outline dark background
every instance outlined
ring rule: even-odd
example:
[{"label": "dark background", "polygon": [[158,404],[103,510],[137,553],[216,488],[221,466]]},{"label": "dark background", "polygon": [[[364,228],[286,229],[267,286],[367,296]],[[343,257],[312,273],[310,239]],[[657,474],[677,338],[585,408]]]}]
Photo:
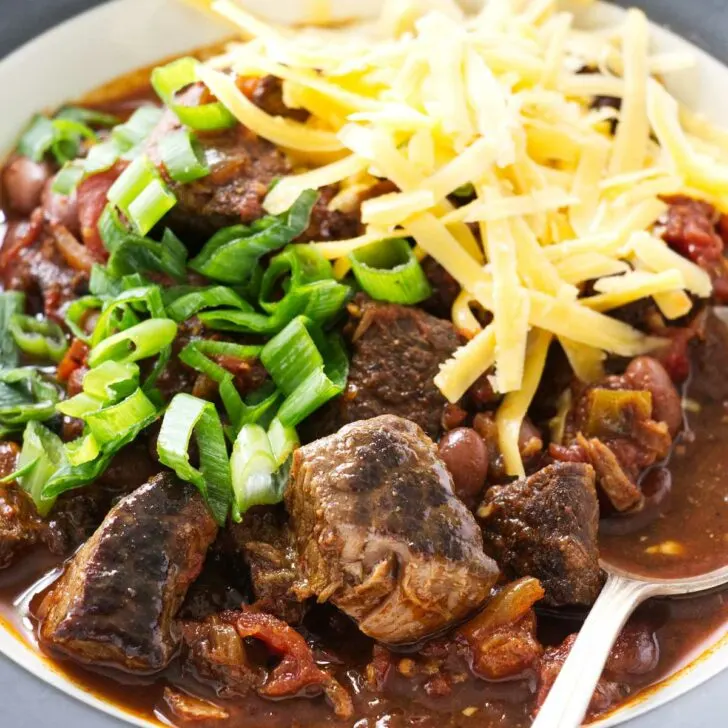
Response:
[{"label": "dark background", "polygon": [[[0,728],[123,728],[123,724],[83,705],[38,680],[0,656]],[[669,27],[728,63],[728,0],[618,0],[618,5],[644,5],[653,21]],[[0,0],[0,59],[31,38],[86,9],[101,4],[101,0]],[[629,724],[629,728],[713,728],[728,725],[728,679],[725,674],[692,692],[684,698]]]}]

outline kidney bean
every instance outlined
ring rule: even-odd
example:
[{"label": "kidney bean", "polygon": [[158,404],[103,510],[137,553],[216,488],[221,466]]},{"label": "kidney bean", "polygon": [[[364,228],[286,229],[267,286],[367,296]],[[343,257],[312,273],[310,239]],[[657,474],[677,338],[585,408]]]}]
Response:
[{"label": "kidney bean", "polygon": [[464,427],[455,429],[444,435],[439,444],[439,454],[453,477],[455,494],[466,503],[472,503],[482,491],[485,485],[488,471],[489,460],[488,451],[484,441],[474,429]]},{"label": "kidney bean", "polygon": [[10,208],[15,212],[22,215],[30,215],[36,207],[40,205],[43,189],[51,174],[50,166],[46,162],[37,163],[27,157],[17,156],[7,164],[3,172],[3,185]]},{"label": "kidney bean", "polygon": [[653,405],[653,419],[667,424],[669,430],[673,438],[680,430],[683,423],[683,417],[681,397],[667,372],[660,362],[651,357],[641,356],[631,362],[626,371],[626,375],[636,388],[649,391],[652,395]]}]

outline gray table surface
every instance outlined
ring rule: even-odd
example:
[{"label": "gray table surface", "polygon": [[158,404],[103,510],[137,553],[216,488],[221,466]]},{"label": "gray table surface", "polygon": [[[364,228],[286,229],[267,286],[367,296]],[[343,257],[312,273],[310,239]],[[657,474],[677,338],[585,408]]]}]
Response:
[{"label": "gray table surface", "polygon": [[[0,728],[121,728],[123,724],[83,705],[29,675],[0,655]],[[728,61],[728,0],[635,0],[630,3],[645,7],[654,21],[672,28],[713,54]],[[90,7],[101,4],[100,0],[0,0],[0,58],[35,35]],[[728,678],[723,675],[694,690],[684,698],[629,724],[630,728],[716,728],[728,725]]]}]

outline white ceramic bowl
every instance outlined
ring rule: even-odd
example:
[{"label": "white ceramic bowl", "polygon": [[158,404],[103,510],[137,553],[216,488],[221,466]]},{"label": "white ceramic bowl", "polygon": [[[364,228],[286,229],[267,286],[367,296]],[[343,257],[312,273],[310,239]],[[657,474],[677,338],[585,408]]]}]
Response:
[{"label": "white ceramic bowl", "polygon": [[[0,87],[15,103],[3,107],[0,117],[0,150],[9,150],[29,117],[38,110],[57,106],[131,70],[151,64],[162,58],[212,43],[231,34],[229,26],[177,0],[114,0],[48,32],[0,62]],[[728,68],[685,41],[662,29],[656,29],[656,43],[663,49],[690,49],[699,61],[697,69],[670,76],[672,90],[693,108],[728,126]],[[597,724],[601,728],[617,725],[674,699],[728,668],[728,639],[723,628],[684,661],[680,673],[662,686]],[[33,648],[22,642],[0,625],[0,651],[41,679],[94,707],[139,726],[157,725],[129,714],[71,683]],[[281,22],[302,22],[315,6],[315,0],[247,0],[247,6],[253,11]],[[380,0],[330,0],[335,17],[341,19],[364,17],[376,12]],[[622,11],[610,6],[600,5],[582,17],[582,25],[617,22]],[[717,719],[716,727],[725,719]]]}]

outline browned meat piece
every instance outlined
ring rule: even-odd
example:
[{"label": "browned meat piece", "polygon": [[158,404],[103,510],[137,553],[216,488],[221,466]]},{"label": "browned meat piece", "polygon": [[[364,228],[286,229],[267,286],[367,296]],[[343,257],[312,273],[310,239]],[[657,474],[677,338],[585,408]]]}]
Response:
[{"label": "browned meat piece", "polygon": [[353,350],[347,390],[310,421],[304,432],[307,440],[333,433],[346,424],[387,414],[396,415],[415,422],[432,438],[437,438],[441,431],[441,420],[446,401],[433,382],[442,363],[450,357],[460,343],[451,323],[432,317],[419,309],[370,301],[360,297],[351,309],[356,326],[352,339]]},{"label": "browned meat piece", "polygon": [[[10,566],[17,555],[37,542],[43,532],[43,525],[31,500],[14,482],[6,485],[0,485],[0,570]],[[13,442],[0,442],[0,479],[5,478],[16,470],[16,463],[20,448]]]},{"label": "browned meat piece", "polygon": [[597,534],[599,514],[594,471],[590,466],[578,463],[556,463],[529,477],[504,486],[493,487],[487,493],[478,514],[482,521],[485,547],[509,577],[531,576],[539,579],[546,593],[546,601],[554,605],[594,603],[603,582],[598,560]]},{"label": "browned meat piece", "polygon": [[248,512],[240,524],[231,524],[223,536],[223,548],[232,559],[243,562],[249,568],[255,611],[267,612],[291,624],[301,623],[306,610],[304,602],[307,592],[307,586],[296,565],[297,555],[293,535],[289,528],[285,510],[273,507],[257,507]]},{"label": "browned meat piece", "polygon": [[60,251],[56,239],[49,229],[45,228],[40,218],[34,217],[30,224],[15,226],[7,235],[0,258],[0,281],[6,289],[22,291],[26,293],[30,313],[42,313],[59,321],[63,319],[63,307],[70,301],[85,293],[88,280],[88,275],[71,267]]},{"label": "browned meat piece", "polygon": [[354,709],[350,695],[334,677],[316,665],[312,651],[302,636],[287,624],[268,614],[245,612],[224,614],[223,619],[233,625],[242,639],[252,638],[262,641],[273,655],[280,658],[280,662],[268,674],[264,682],[257,690],[261,696],[273,699],[297,697],[304,695],[312,696],[323,692],[331,704],[337,717],[343,719],[351,718]]},{"label": "browned meat piece", "polygon": [[82,662],[108,665],[131,671],[152,672],[164,668],[175,652],[178,637],[172,628],[174,617],[190,585],[200,572],[208,548],[216,536],[217,526],[196,489],[168,474],[160,474],[119,502],[109,513],[99,529],[71,560],[64,574],[45,598],[41,606],[40,639],[46,647]]},{"label": "browned meat piece", "polygon": [[728,229],[720,213],[709,203],[683,196],[677,196],[667,199],[670,205],[665,222],[663,237],[670,246],[682,255],[695,263],[709,273],[713,282],[715,297],[720,301],[728,301],[728,262],[724,257],[725,239],[723,235]]},{"label": "browned meat piece", "polygon": [[193,675],[196,679],[211,682],[219,694],[224,697],[244,696],[252,689],[262,684],[263,676],[260,670],[249,664],[244,645],[234,626],[215,615],[209,617],[202,622],[181,622],[183,645],[183,669]]},{"label": "browned meat piece", "polygon": [[[206,159],[211,168],[211,173],[200,180],[183,184],[167,180],[178,201],[168,217],[167,223],[184,238],[202,242],[219,229],[236,224],[249,224],[266,215],[262,203],[273,181],[292,172],[292,166],[284,153],[273,145],[242,126],[238,125],[231,129],[214,133],[210,132],[198,135]],[[358,214],[350,215],[328,209],[328,204],[337,191],[335,187],[323,191],[312,213],[311,227],[301,240],[348,238],[357,235],[360,229]],[[167,112],[151,135],[147,145],[148,154],[164,171],[158,148],[160,140],[181,127],[177,117],[171,112]],[[250,89],[253,100],[271,113],[270,104],[277,105],[275,83],[256,81],[255,87]],[[201,86],[193,86],[181,95],[182,102],[193,105],[201,101],[206,92]]]},{"label": "browned meat piece", "polygon": [[[227,130],[200,134],[198,138],[211,171],[209,175],[191,183],[180,184],[168,179],[170,186],[177,199],[177,204],[168,218],[168,224],[182,235],[189,235],[202,241],[220,228],[236,224],[253,222],[265,214],[261,204],[273,179],[290,173],[290,166],[284,154],[274,146],[240,125]],[[182,126],[172,111],[167,111],[147,141],[147,154],[164,170],[158,147],[161,140]],[[179,102],[193,105],[207,101],[204,86],[195,85],[180,95]]]},{"label": "browned meat piece", "polygon": [[[611,651],[604,672],[597,685],[588,710],[588,716],[593,718],[607,711],[625,699],[630,693],[629,682],[631,677],[643,675],[655,669],[659,660],[659,647],[654,635],[646,626],[630,624],[624,628]],[[543,704],[561,669],[578,635],[572,634],[560,646],[547,648],[542,660],[536,702],[536,713]]]},{"label": "browned meat piece", "polygon": [[457,630],[457,636],[468,648],[473,672],[488,680],[501,680],[519,676],[536,664],[544,651],[536,636],[536,618],[532,607],[544,597],[544,591],[537,579],[526,577],[507,585],[492,599],[481,613]]},{"label": "browned meat piece", "polygon": [[320,601],[328,600],[356,620],[364,633],[386,643],[414,642],[464,617],[485,601],[498,574],[497,566],[482,551],[482,538],[473,516],[453,492],[452,480],[434,445],[416,424],[400,418],[388,415],[349,425],[336,434],[303,447],[296,452],[285,500],[299,552],[299,563],[312,591]]}]

